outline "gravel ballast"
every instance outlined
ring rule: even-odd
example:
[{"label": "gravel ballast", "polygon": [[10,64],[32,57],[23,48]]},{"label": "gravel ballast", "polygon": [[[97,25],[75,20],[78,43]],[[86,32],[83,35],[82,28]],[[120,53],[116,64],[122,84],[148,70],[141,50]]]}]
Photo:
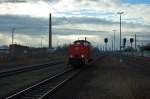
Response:
[{"label": "gravel ballast", "polygon": [[60,65],[54,66],[50,66],[46,68],[41,69],[27,72],[20,73],[16,75],[8,76],[10,77],[0,78],[0,99],[3,99],[3,97],[10,95],[15,92],[23,89],[24,88],[40,81],[55,74],[57,72],[55,71],[60,72],[65,69],[69,67],[68,66],[61,64]]},{"label": "gravel ballast", "polygon": [[107,56],[106,58],[100,59],[95,63],[88,68],[87,69],[83,69],[76,77],[56,91],[53,95],[48,98],[50,99],[150,99],[150,69],[142,68],[142,66],[134,66],[137,64],[130,64],[120,63],[119,59],[115,58],[111,56]]}]

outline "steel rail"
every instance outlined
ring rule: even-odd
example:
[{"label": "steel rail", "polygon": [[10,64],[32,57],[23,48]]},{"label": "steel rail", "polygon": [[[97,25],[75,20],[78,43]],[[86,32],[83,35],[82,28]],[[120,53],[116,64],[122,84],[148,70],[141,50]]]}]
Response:
[{"label": "steel rail", "polygon": [[62,61],[54,61],[52,62],[42,64],[34,65],[27,66],[19,67],[11,69],[0,71],[0,78],[1,78],[14,75],[16,74],[25,72],[30,71],[37,70],[43,68],[41,69],[46,68],[50,66],[60,64],[64,62]]},{"label": "steel rail", "polygon": [[36,84],[23,90],[16,93],[4,99],[45,99],[49,94],[53,92],[62,85],[68,81],[76,75],[80,70],[75,70],[70,69],[66,70],[55,75]]}]

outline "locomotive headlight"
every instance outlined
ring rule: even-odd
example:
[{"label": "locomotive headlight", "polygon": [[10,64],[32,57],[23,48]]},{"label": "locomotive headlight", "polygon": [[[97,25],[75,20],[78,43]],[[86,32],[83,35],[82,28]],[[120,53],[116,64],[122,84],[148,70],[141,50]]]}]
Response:
[{"label": "locomotive headlight", "polygon": [[70,58],[73,58],[73,55],[70,55]]},{"label": "locomotive headlight", "polygon": [[81,57],[84,58],[84,55],[82,53]]}]

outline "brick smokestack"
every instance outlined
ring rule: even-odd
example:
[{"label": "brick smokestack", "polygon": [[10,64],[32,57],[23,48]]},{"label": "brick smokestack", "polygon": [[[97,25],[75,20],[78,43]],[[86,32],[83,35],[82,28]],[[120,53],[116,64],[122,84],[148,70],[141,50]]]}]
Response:
[{"label": "brick smokestack", "polygon": [[49,48],[52,48],[52,25],[51,16],[51,12],[49,15]]}]

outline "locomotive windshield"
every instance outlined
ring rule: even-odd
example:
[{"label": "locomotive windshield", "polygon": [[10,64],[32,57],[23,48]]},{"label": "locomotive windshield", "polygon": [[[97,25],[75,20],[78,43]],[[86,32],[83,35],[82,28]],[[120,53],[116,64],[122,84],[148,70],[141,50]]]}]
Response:
[{"label": "locomotive windshield", "polygon": [[90,42],[83,40],[78,40],[74,42],[74,44],[81,45],[88,45],[86,46],[90,45]]}]

